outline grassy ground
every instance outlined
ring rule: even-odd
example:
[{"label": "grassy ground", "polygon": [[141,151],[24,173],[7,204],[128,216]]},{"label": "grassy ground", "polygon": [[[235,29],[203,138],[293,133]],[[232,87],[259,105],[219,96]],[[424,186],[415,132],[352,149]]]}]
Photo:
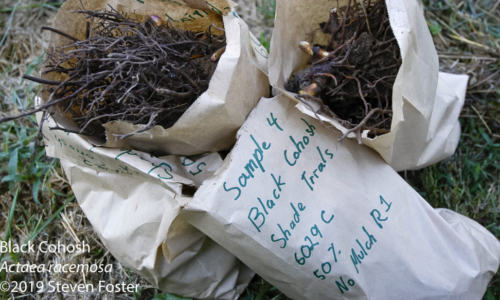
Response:
[{"label": "grassy ground", "polygon": [[[467,74],[471,77],[465,105],[460,117],[462,132],[460,143],[455,155],[440,163],[416,172],[403,174],[409,181],[433,207],[443,207],[452,209],[477,221],[491,231],[496,237],[500,237],[500,78],[500,1],[494,0],[452,2],[452,0],[438,1],[423,1],[426,7],[425,14],[439,54],[441,70],[453,73]],[[497,272],[490,285],[484,299],[500,299],[500,279]]]},{"label": "grassy ground", "polygon": [[[458,150],[454,156],[436,165],[417,171],[400,174],[406,179],[435,207],[449,208],[476,220],[489,229],[495,236],[500,237],[499,209],[500,205],[500,0],[465,0],[461,1],[445,0],[440,1],[428,0],[424,2],[426,17],[438,51],[442,70],[455,73],[469,74],[471,78],[465,106],[460,118],[463,132]],[[105,249],[77,204],[56,160],[45,157],[43,147],[37,146],[36,125],[33,117],[0,125],[2,149],[0,153],[0,239],[22,243],[31,240],[37,243],[44,241],[70,243],[85,241],[91,245],[91,252],[82,256],[59,256],[1,255],[0,261],[46,263],[50,262],[73,263],[96,261],[114,265],[113,272],[98,278],[91,274],[33,274],[29,276],[0,272],[0,281],[55,281],[76,283],[84,280],[95,283],[100,280],[111,282],[138,282],[142,287],[140,293],[112,295],[86,295],[87,299],[176,299],[171,295],[162,294],[138,276],[131,274],[115,260]],[[35,67],[43,58],[43,51],[47,46],[47,36],[40,31],[40,27],[50,23],[60,3],[43,0],[4,0],[0,12],[0,116],[14,114],[31,105],[38,90],[37,86],[21,79],[22,74],[36,72]],[[240,12],[263,42],[270,40],[275,0],[239,0]],[[241,298],[247,300],[288,299],[257,276]],[[500,275],[492,280],[484,299],[500,299]],[[52,299],[75,298],[75,296],[41,293],[33,297],[37,299]],[[14,295],[0,294],[5,299]]]}]

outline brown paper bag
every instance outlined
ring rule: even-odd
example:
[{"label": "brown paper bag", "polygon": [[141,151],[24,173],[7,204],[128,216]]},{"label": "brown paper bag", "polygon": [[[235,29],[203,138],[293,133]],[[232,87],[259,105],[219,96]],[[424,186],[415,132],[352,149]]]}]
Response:
[{"label": "brown paper bag", "polygon": [[262,99],[240,130],[237,143],[213,178],[206,180],[175,222],[186,220],[238,257],[252,269],[292,299],[381,299],[388,300],[413,299],[466,300],[481,299],[491,278],[498,270],[500,258],[500,242],[487,230],[476,222],[449,210],[435,210],[386,163],[371,149],[352,140],[346,140],[341,144],[335,140],[342,135],[333,133],[321,125],[319,121],[298,111],[287,97],[281,95],[272,99]]},{"label": "brown paper bag", "polygon": [[[56,124],[50,118],[43,126],[47,155],[59,158],[72,189],[82,209],[103,243],[110,252],[119,262],[145,278],[154,286],[166,292],[199,299],[236,299],[249,283],[254,273],[231,254],[189,224],[178,223],[175,227],[170,226],[183,207],[191,198],[189,189],[197,188],[221,166],[222,160],[218,153],[213,153],[195,157],[175,156],[155,157],[149,154],[129,149],[112,149],[94,146],[77,134],[48,129]],[[169,257],[170,247],[178,255],[174,261]]]},{"label": "brown paper bag", "polygon": [[[69,0],[60,9],[52,27],[61,30],[77,38],[85,38],[85,19],[83,15],[73,12],[84,7],[88,10],[102,9],[110,5],[119,11],[144,17],[154,14],[174,21],[190,30],[204,30],[212,23],[219,27],[224,27],[227,41],[226,51],[221,57],[207,91],[200,96],[171,128],[165,129],[159,125],[149,130],[122,140],[119,136],[137,131],[145,126],[116,121],[105,124],[107,141],[89,139],[97,146],[129,148],[150,153],[192,155],[228,149],[235,141],[235,134],[259,99],[269,93],[268,79],[265,74],[267,66],[267,51],[249,31],[247,26],[233,10],[234,3],[225,0],[207,1],[156,0],[148,1],[122,0],[88,0],[81,2],[77,0]],[[73,130],[80,130],[68,115],[58,112],[52,117],[64,127]],[[56,34],[51,34],[49,52],[55,47],[67,44],[67,40]],[[44,75],[44,79],[61,80],[52,73]],[[48,100],[49,93],[44,90],[43,101]],[[207,10],[200,12],[200,7]]]},{"label": "brown paper bag", "polygon": [[[393,115],[390,133],[369,139],[367,130],[362,135],[362,143],[374,149],[397,171],[421,168],[437,162],[453,154],[458,144],[460,132],[458,118],[464,102],[468,76],[447,74],[439,72],[438,57],[418,0],[403,1],[395,0],[386,0],[390,23],[401,50],[403,62],[396,79],[392,99]],[[306,36],[319,26],[318,24],[328,20],[329,13],[333,7],[347,5],[347,0],[334,1],[324,0],[277,0],[275,27],[271,44],[269,64],[269,74],[271,85],[293,99],[295,95],[284,91],[284,86],[292,74],[306,68],[308,57],[298,47],[300,41],[306,40]],[[340,132],[344,133],[348,130],[335,120],[319,113],[318,114],[323,121],[333,125]],[[317,116],[307,105],[299,103],[296,107],[309,116]],[[318,103],[309,103],[313,108],[319,110]],[[355,138],[355,134],[351,133],[348,137]]]}]

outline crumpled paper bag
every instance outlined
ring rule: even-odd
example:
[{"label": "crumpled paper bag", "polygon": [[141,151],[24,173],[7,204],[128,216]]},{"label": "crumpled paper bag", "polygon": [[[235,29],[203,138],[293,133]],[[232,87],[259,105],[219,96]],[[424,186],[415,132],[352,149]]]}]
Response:
[{"label": "crumpled paper bag", "polygon": [[[82,209],[106,248],[122,264],[145,278],[153,285],[166,292],[199,299],[220,299],[235,300],[242,293],[255,273],[230,253],[190,225],[179,223],[174,228],[170,226],[196,189],[222,165],[220,154],[214,153],[193,157],[175,156],[155,157],[149,154],[129,149],[112,149],[94,146],[77,134],[48,129],[56,125],[52,119],[47,119],[42,127],[48,156],[59,158],[72,189]],[[168,254],[170,247],[179,254],[173,261]]]},{"label": "crumpled paper bag", "polygon": [[[207,91],[200,96],[171,128],[165,129],[159,125],[149,130],[121,140],[120,136],[134,132],[144,127],[144,125],[134,125],[130,123],[116,121],[105,124],[107,141],[89,138],[92,144],[115,148],[131,148],[148,153],[190,155],[219,151],[229,148],[235,141],[235,134],[249,113],[261,97],[269,94],[267,72],[267,51],[258,40],[249,32],[248,27],[233,10],[235,4],[231,1],[222,0],[208,1],[193,0],[189,1],[174,0],[164,1],[159,0],[143,1],[121,0],[84,0],[69,0],[60,9],[52,26],[78,38],[85,38],[85,19],[83,15],[73,12],[82,8],[82,3],[86,10],[96,10],[105,8],[109,5],[121,12],[135,14],[139,17],[148,17],[154,13],[166,20],[176,21],[179,26],[183,26],[190,30],[204,30],[213,23],[218,27],[224,27],[227,41],[226,51],[221,57]],[[70,116],[58,111],[52,116],[63,127],[76,131],[80,130]],[[67,45],[67,39],[56,34],[51,34],[49,53],[57,46]],[[50,73],[43,76],[44,80],[61,80],[57,74]],[[42,95],[44,101],[48,100],[50,93],[45,90]]]},{"label": "crumpled paper bag", "polygon": [[468,300],[481,299],[491,278],[498,270],[500,258],[500,242],[487,230],[476,222],[449,210],[443,209],[435,210],[384,161],[375,151],[352,140],[346,140],[340,144],[335,140],[342,135],[331,132],[315,119],[299,112],[287,97],[281,95],[272,99],[262,99],[240,130],[237,143],[213,178],[206,180],[175,221],[188,221],[235,255],[266,280],[292,299],[380,299],[389,300],[411,299]]},{"label": "crumpled paper bag", "polygon": [[[398,0],[386,0],[390,23],[400,48],[403,62],[395,81],[392,99],[393,113],[391,132],[374,138],[369,138],[366,130],[362,135],[362,143],[374,149],[397,171],[419,169],[437,162],[453,154],[459,142],[460,130],[458,118],[464,102],[468,76],[464,75],[456,75],[439,72],[438,56],[421,8],[417,0],[402,1]],[[295,95],[284,91],[284,86],[292,74],[306,68],[308,56],[299,49],[299,42],[306,39],[307,35],[317,28],[319,23],[326,21],[332,8],[347,5],[347,0],[334,1],[324,0],[277,0],[275,27],[271,44],[269,64],[269,74],[271,85],[293,99]],[[318,112],[319,117],[344,134],[347,130],[340,123]],[[296,107],[309,116],[317,117],[307,105],[300,103]],[[315,110],[320,108],[317,103],[310,103]],[[350,133],[349,138],[355,138],[355,133]]]}]

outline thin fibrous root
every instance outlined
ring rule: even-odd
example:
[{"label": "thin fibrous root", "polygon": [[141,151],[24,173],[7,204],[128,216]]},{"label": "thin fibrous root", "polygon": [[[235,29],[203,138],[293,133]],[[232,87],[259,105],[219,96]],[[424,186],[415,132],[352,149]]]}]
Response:
[{"label": "thin fibrous root", "polygon": [[370,111],[360,123],[353,128],[347,130],[347,131],[336,141],[341,142],[351,133],[360,131],[360,130],[372,116],[374,113],[379,112],[383,113],[384,114],[392,113],[392,111],[388,110],[384,110],[380,108],[375,108]]}]

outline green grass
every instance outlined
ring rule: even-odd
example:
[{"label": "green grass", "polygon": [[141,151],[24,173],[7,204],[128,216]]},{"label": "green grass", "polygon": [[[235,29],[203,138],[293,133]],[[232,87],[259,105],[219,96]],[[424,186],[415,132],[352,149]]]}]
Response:
[{"label": "green grass", "polygon": [[[416,172],[410,172],[406,174],[407,179],[433,207],[448,208],[477,221],[484,226],[498,238],[500,234],[499,210],[500,202],[500,138],[493,139],[477,116],[465,113],[460,119],[463,131],[459,146],[455,155],[444,161]],[[500,299],[500,280],[497,275],[490,284],[485,299]],[[498,114],[500,110],[497,106],[491,109]]]},{"label": "green grass", "polygon": [[[7,221],[7,225],[5,237],[6,238],[2,240],[7,242],[11,241],[12,233],[12,224],[13,224],[15,208],[17,201],[19,189],[17,189],[15,193],[11,208],[8,217]],[[0,273],[0,279],[2,282],[7,280],[7,276],[6,271],[2,270]],[[8,253],[10,254],[9,255],[13,261],[17,263],[18,261],[17,255]],[[3,263],[5,260],[5,253],[0,254],[0,263]],[[2,290],[2,294],[3,298],[7,298],[7,292]]]},{"label": "green grass", "polygon": [[[10,205],[4,238],[0,240],[11,241],[17,244],[26,243],[36,238],[55,220],[59,219],[59,214],[74,198],[68,189],[61,190],[51,185],[50,180],[51,171],[59,172],[58,160],[47,157],[38,132],[35,116],[31,116],[25,119],[0,124],[0,130],[2,134],[2,140],[0,156],[0,195],[4,195],[0,200],[4,206]],[[10,86],[10,93],[1,90],[3,97],[1,104],[2,111],[8,111],[14,109],[21,110],[33,105],[34,97],[39,91],[39,86],[27,83],[21,86]],[[17,263],[23,260],[22,254],[8,253],[1,253],[0,262],[10,260]],[[19,274],[8,274],[3,270],[0,274],[0,281],[20,279]],[[0,75],[0,80],[5,80],[13,66],[9,65]],[[41,57],[26,68],[30,74],[41,61]],[[25,233],[24,239],[20,241],[19,231]],[[4,292],[0,294],[5,299],[8,295]],[[2,232],[2,224],[0,220],[0,232]],[[7,199],[10,193],[12,200]],[[62,203],[60,199],[68,199]],[[4,96],[9,93],[10,97]]]},{"label": "green grass", "polygon": [[257,12],[263,16],[265,20],[274,20],[276,12],[276,0],[261,0],[261,5],[257,7]]},{"label": "green grass", "polygon": [[[408,172],[405,177],[433,207],[449,208],[477,221],[484,226],[498,238],[500,237],[500,221],[499,217],[500,199],[500,77],[496,75],[500,70],[500,7],[498,1],[485,0],[454,2],[449,0],[441,1],[428,1],[424,1],[429,28],[433,36],[440,59],[440,64],[443,71],[468,74],[471,78],[464,108],[460,117],[462,133],[459,145],[455,154],[450,158],[417,172]],[[498,274],[493,278],[483,299],[487,300],[500,299],[500,279]]]},{"label": "green grass", "polygon": [[249,286],[241,296],[240,299],[243,300],[265,300],[269,299],[276,300],[284,300],[289,299],[273,286],[261,278],[257,275],[254,279]]}]

